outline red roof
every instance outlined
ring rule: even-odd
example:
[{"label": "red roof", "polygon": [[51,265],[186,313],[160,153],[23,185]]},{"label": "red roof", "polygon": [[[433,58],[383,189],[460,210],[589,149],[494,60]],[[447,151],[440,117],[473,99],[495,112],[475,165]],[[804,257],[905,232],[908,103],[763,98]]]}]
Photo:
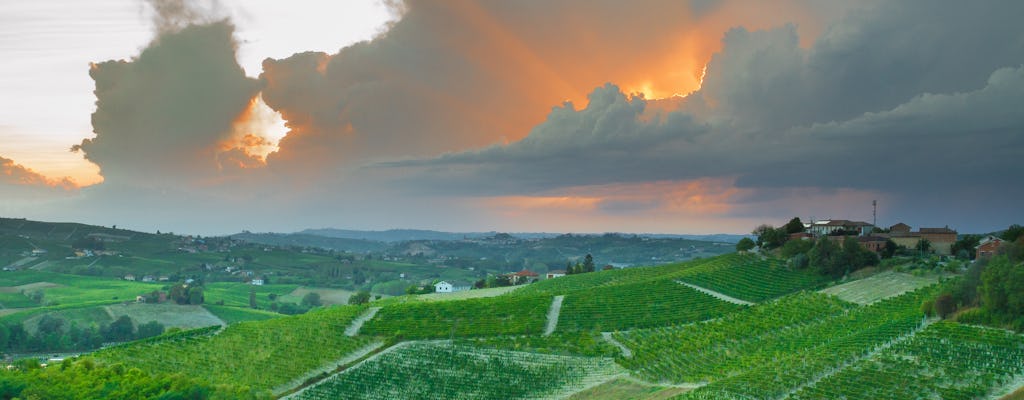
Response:
[{"label": "red roof", "polygon": [[528,270],[524,270],[517,272],[508,275],[511,275],[509,276],[529,277],[533,277],[540,276],[536,273]]}]

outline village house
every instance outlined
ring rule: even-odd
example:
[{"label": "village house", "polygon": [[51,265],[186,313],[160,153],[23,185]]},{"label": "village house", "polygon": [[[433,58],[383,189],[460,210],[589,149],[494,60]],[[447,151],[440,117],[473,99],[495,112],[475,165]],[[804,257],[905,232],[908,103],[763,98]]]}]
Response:
[{"label": "village house", "polygon": [[546,273],[546,279],[551,279],[553,278],[562,277],[566,275],[566,271],[564,270],[552,270]]},{"label": "village house", "polygon": [[815,236],[820,236],[831,235],[838,232],[854,232],[859,236],[867,235],[872,231],[873,225],[867,222],[844,220],[818,220],[805,225],[806,231]]},{"label": "village house", "polygon": [[437,293],[450,293],[470,290],[471,286],[453,281],[452,282],[446,281],[441,281],[434,284],[434,291]]},{"label": "village house", "polygon": [[250,284],[256,286],[260,286],[264,285],[264,280],[260,278],[255,278],[250,281]]},{"label": "village house", "polygon": [[528,283],[533,280],[539,277],[539,274],[525,269],[514,273],[505,274],[505,275],[513,285],[516,285],[524,283]]},{"label": "village house", "polygon": [[957,241],[957,232],[948,227],[938,228],[921,228],[916,232],[911,231],[910,225],[899,223],[889,228],[889,233],[883,233],[877,235],[890,239],[898,245],[911,249],[914,249],[922,239],[927,240],[930,244],[932,251],[939,255],[951,255],[951,251],[952,245]]},{"label": "village house", "polygon": [[129,281],[136,281],[136,279],[135,275],[131,274],[126,274],[123,278],[124,280]]},{"label": "village house", "polygon": [[976,259],[989,258],[995,255],[997,250],[1005,242],[1000,238],[990,235],[982,239],[981,239],[976,249]]}]

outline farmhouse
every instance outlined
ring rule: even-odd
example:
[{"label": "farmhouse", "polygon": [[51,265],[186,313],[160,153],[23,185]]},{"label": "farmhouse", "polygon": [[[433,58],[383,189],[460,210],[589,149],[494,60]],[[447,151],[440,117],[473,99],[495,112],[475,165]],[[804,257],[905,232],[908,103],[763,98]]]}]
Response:
[{"label": "farmhouse", "polygon": [[567,271],[563,270],[551,270],[546,274],[546,278],[549,279],[565,276]]},{"label": "farmhouse", "polygon": [[127,281],[135,281],[136,279],[135,275],[131,274],[128,274],[124,276],[123,279]]},{"label": "farmhouse", "polygon": [[1003,239],[990,235],[980,240],[976,250],[976,259],[989,258],[996,254],[997,249],[1003,244]]},{"label": "farmhouse", "polygon": [[436,293],[450,293],[470,290],[471,287],[468,285],[458,283],[454,281],[451,282],[447,281],[441,281],[434,284],[434,288]]},{"label": "farmhouse", "polygon": [[845,220],[817,220],[805,226],[806,231],[816,236],[832,235],[838,232],[854,233],[858,235],[866,235],[870,233],[873,227],[872,224],[866,222]]},{"label": "farmhouse", "polygon": [[890,239],[900,246],[912,249],[916,247],[919,241],[923,239],[929,242],[932,250],[937,254],[942,255],[950,255],[952,246],[957,241],[957,232],[948,227],[938,228],[921,228],[916,232],[910,231],[910,226],[902,223],[899,223],[890,227],[888,234],[879,234],[879,236],[885,237]]},{"label": "farmhouse", "polygon": [[540,274],[524,269],[517,272],[506,274],[505,275],[513,285],[517,285],[523,283],[527,283],[531,281],[530,280],[538,278]]},{"label": "farmhouse", "polygon": [[250,281],[250,283],[251,285],[260,286],[264,285],[264,280],[260,278],[255,278]]}]

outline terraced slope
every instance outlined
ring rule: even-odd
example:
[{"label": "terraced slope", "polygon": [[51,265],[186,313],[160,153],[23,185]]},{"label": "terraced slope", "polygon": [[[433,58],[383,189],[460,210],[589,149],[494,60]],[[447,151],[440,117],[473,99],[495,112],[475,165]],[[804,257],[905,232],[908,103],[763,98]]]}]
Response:
[{"label": "terraced slope", "polygon": [[305,400],[338,399],[499,399],[516,399],[563,396],[603,382],[624,372],[610,358],[574,357],[478,348],[441,342],[408,342],[364,362],[292,397]]},{"label": "terraced slope", "polygon": [[307,372],[339,359],[371,343],[374,339],[366,337],[347,337],[343,332],[348,323],[363,311],[363,307],[344,306],[319,310],[298,316],[277,318],[263,321],[241,322],[229,326],[217,335],[183,337],[176,340],[152,340],[110,348],[95,353],[95,359],[110,363],[120,363],[148,371],[186,372],[191,376],[202,377],[213,383],[229,384],[269,390],[302,376]]},{"label": "terraced slope", "polygon": [[601,287],[590,290],[573,292],[567,295],[563,301],[557,328],[561,332],[580,330],[617,331],[622,330],[694,322],[718,317],[740,310],[743,306],[723,301],[680,284],[669,278],[656,281]]},{"label": "terraced slope", "polygon": [[526,297],[505,295],[491,298],[482,298],[441,302],[414,302],[393,304],[383,307],[374,318],[364,324],[360,333],[366,335],[396,336],[408,339],[441,338],[471,336],[520,334],[539,334],[543,333],[551,297],[545,296],[536,296]]},{"label": "terraced slope", "polygon": [[790,399],[844,398],[855,399],[899,398],[903,399],[924,398],[965,399],[981,398],[993,394],[993,389],[1004,385],[1024,375],[1024,336],[1000,330],[962,325],[949,322],[941,322],[930,326],[910,339],[851,366],[795,393]]}]

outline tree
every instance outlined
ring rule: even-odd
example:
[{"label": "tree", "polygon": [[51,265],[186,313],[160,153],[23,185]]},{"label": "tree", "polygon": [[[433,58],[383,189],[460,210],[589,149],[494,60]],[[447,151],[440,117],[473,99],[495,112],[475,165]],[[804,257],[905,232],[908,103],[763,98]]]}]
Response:
[{"label": "tree", "polygon": [[788,237],[784,228],[779,228],[777,229],[770,225],[764,224],[759,226],[752,231],[752,234],[757,235],[757,245],[766,249],[773,249],[782,245]]},{"label": "tree", "polygon": [[964,259],[975,259],[975,249],[980,242],[982,236],[978,235],[967,234],[956,241],[951,247],[951,254],[957,255],[957,258]]},{"label": "tree", "polygon": [[934,304],[934,308],[935,312],[940,318],[944,319],[954,311],[955,311],[955,304],[952,295],[949,293],[943,293],[935,299]]},{"label": "tree", "polygon": [[789,234],[804,232],[805,229],[803,224],[799,217],[794,217],[784,226],[785,232]]},{"label": "tree", "polygon": [[156,321],[151,321],[144,324],[139,325],[137,335],[136,335],[139,339],[157,336],[163,333],[165,329],[164,325]]},{"label": "tree", "polygon": [[799,254],[806,254],[813,248],[814,242],[810,240],[788,240],[782,247],[779,254],[784,258],[791,258]]},{"label": "tree", "polygon": [[1005,256],[997,256],[992,258],[982,273],[981,280],[981,294],[982,305],[987,309],[994,312],[1000,312],[1006,309],[1009,303],[1006,288],[1006,283],[1010,278],[1012,266],[1009,261]]},{"label": "tree", "polygon": [[917,250],[922,255],[927,252],[931,251],[931,242],[924,238],[921,238],[917,243],[915,246],[915,250]]},{"label": "tree", "polygon": [[757,244],[751,239],[744,236],[736,245],[736,250],[740,252],[745,252],[750,250],[754,248]]},{"label": "tree", "polygon": [[349,304],[354,305],[365,304],[369,302],[371,295],[369,291],[364,290],[360,290],[351,296],[348,301]]},{"label": "tree", "polygon": [[588,253],[585,257],[582,266],[583,272],[594,272],[595,270],[595,266],[592,255]]},{"label": "tree", "polygon": [[188,298],[187,289],[184,284],[178,283],[180,284],[173,285],[169,290],[169,298],[177,304],[183,305],[188,303]]},{"label": "tree", "polygon": [[204,297],[203,288],[200,286],[190,286],[187,291],[187,304],[194,305],[202,305],[204,302]]},{"label": "tree", "polygon": [[881,258],[886,258],[884,259],[892,258],[898,249],[898,245],[890,239],[886,239],[885,246],[881,253]]},{"label": "tree", "polygon": [[1000,238],[1009,242],[1014,242],[1020,237],[1024,236],[1024,226],[1017,224],[1013,224],[1008,227],[1000,236]]},{"label": "tree", "polygon": [[[302,301],[302,305],[311,307],[320,306],[322,305],[321,298],[319,293],[313,292],[309,292],[303,297]],[[362,303],[368,302],[369,298],[369,292],[365,291],[361,291],[360,293],[366,292],[366,300]],[[362,304],[361,302],[357,304]]]},{"label": "tree", "polygon": [[249,298],[249,306],[254,309],[258,308],[257,305],[255,289],[254,287],[250,287]]},{"label": "tree", "polygon": [[134,329],[133,322],[130,317],[123,315],[107,326],[103,336],[108,341],[124,341],[131,340],[134,336]]}]

